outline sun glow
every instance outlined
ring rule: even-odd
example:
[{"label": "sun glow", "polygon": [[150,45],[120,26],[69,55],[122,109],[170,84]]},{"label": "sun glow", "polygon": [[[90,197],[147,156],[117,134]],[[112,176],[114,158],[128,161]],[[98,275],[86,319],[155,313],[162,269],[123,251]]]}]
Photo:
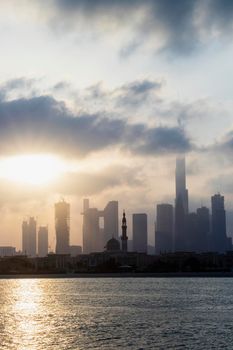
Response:
[{"label": "sun glow", "polygon": [[45,185],[50,183],[58,178],[64,171],[64,165],[61,160],[54,156],[50,155],[37,154],[35,155],[22,155],[5,158],[0,161],[0,171],[1,177],[11,181],[24,183],[32,185]]}]

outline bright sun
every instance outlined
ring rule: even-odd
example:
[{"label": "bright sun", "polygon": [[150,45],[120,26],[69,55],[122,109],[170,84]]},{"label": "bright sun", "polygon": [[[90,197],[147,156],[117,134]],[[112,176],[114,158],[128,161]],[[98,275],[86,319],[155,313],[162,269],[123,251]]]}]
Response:
[{"label": "bright sun", "polygon": [[48,184],[57,179],[61,174],[64,170],[64,164],[57,158],[51,155],[35,154],[37,155],[22,155],[5,158],[0,161],[0,171],[1,177],[12,181],[24,183],[32,185],[43,185]]}]

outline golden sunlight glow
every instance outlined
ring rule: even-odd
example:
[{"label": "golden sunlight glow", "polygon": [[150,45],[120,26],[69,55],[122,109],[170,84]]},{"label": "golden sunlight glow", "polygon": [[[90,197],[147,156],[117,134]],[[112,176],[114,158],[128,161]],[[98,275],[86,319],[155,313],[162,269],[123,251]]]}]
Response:
[{"label": "golden sunlight glow", "polygon": [[0,175],[1,177],[11,181],[24,183],[32,185],[45,185],[50,183],[58,178],[64,171],[64,165],[61,160],[51,155],[35,154],[37,155],[22,155],[9,157],[4,159],[0,160]]}]

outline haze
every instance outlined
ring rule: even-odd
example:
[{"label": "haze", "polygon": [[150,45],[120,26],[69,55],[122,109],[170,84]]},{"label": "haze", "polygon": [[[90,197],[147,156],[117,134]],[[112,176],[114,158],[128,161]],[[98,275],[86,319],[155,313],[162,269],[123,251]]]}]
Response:
[{"label": "haze", "polygon": [[201,204],[209,206],[209,196],[219,191],[225,196],[227,209],[232,211],[233,173],[232,162],[233,128],[232,102],[233,80],[232,56],[233,52],[232,28],[233,24],[233,2],[229,0],[154,0],[142,1],[70,0],[26,1],[2,0],[0,4],[0,33],[1,49],[0,82],[0,201],[1,208],[0,244],[21,247],[21,221],[28,216],[36,216],[39,225],[49,224],[50,246],[54,247],[54,202],[63,197],[71,204],[71,244],[82,244],[81,223],[82,198],[86,197],[100,209],[110,200],[119,200],[120,209],[125,208],[127,215],[141,211],[149,213],[150,243],[154,236],[155,204],[165,201],[173,203],[175,196],[174,176],[175,158],[178,154],[186,154],[188,188],[192,200],[191,209]]}]

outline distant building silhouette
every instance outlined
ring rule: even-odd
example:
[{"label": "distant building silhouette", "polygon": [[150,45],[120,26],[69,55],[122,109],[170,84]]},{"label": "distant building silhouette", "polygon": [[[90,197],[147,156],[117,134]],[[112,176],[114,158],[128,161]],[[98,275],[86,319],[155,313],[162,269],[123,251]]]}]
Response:
[{"label": "distant building silhouette", "polygon": [[70,250],[69,246],[70,234],[70,204],[67,203],[63,200],[55,204],[55,218],[56,240],[56,254],[69,254]]},{"label": "distant building silhouette", "polygon": [[121,238],[122,244],[122,250],[123,252],[127,252],[128,248],[127,243],[128,238],[127,235],[127,223],[125,215],[125,211],[123,211],[122,226],[121,225],[122,229],[122,234]]},{"label": "distant building silhouette", "polygon": [[173,226],[174,228],[173,219],[173,206],[170,204],[158,204],[157,207],[156,229],[155,234],[155,253],[158,254],[166,252],[172,252],[173,250]]},{"label": "distant building silhouette", "polygon": [[90,208],[89,206],[89,202],[86,201],[88,200],[84,200],[83,221],[83,252],[86,254],[102,250],[102,244],[103,246],[102,237],[100,236],[101,230],[100,232],[99,221],[99,212],[97,208]]},{"label": "distant building silhouette", "polygon": [[187,247],[186,248],[186,243],[185,227],[186,217],[188,213],[188,191],[186,188],[186,179],[185,162],[185,158],[176,158],[176,188],[175,211],[175,232],[174,247],[175,251],[185,251]]},{"label": "distant building silhouette", "polygon": [[43,257],[47,256],[48,252],[48,227],[46,226],[40,226],[38,230],[38,255],[39,257]]},{"label": "distant building silhouette", "polygon": [[202,207],[197,209],[197,221],[198,239],[199,245],[198,243],[199,248],[199,252],[203,252],[210,251],[209,243],[210,227],[210,216],[209,209],[206,207],[202,206]]},{"label": "distant building silhouette", "polygon": [[28,223],[27,221],[23,221],[22,226],[22,253],[26,255],[28,254],[29,249],[29,245],[28,228]]},{"label": "distant building silhouette", "polygon": [[184,209],[182,198],[180,195],[176,200],[175,209],[175,231],[174,250],[177,251],[186,251],[186,238],[185,231],[186,215]]},{"label": "distant building silhouette", "polygon": [[[89,208],[89,199],[84,199],[83,206],[83,251],[85,254],[94,252],[103,251],[109,239],[113,238],[118,239],[118,201],[110,201],[103,210],[99,210],[96,208]],[[100,219],[103,218],[104,225],[102,229],[100,226]]]},{"label": "distant building silhouette", "polygon": [[186,251],[190,251],[197,252],[199,251],[199,245],[200,241],[199,239],[198,222],[197,213],[193,213],[195,212],[187,214],[186,217],[185,225],[186,237]]},{"label": "distant building silhouette", "polygon": [[36,256],[36,219],[35,221],[34,217],[30,217],[28,223],[27,221],[23,221],[22,226],[22,250],[23,254],[25,254],[29,256],[34,257]]},{"label": "distant building silhouette", "polygon": [[132,218],[133,220],[133,251],[138,252],[146,253],[147,251],[147,215],[143,213],[138,213],[140,214],[133,214]]},{"label": "distant building silhouette", "polygon": [[15,247],[7,246],[0,246],[0,257],[15,256],[16,254],[16,249]]},{"label": "distant building silhouette", "polygon": [[82,254],[82,247],[78,245],[71,245],[70,248],[70,253],[71,257],[74,257],[80,254]]},{"label": "distant building silhouette", "polygon": [[114,238],[112,238],[107,242],[106,247],[106,251],[110,251],[115,252],[113,251],[117,252],[120,251],[120,244],[118,240]]},{"label": "distant building silhouette", "polygon": [[226,225],[226,217],[224,205],[224,197],[219,194],[215,194],[215,195],[211,197],[212,213],[212,229],[213,247],[214,251],[220,252],[224,252],[227,250],[227,246]]},{"label": "distant building silhouette", "polygon": [[118,218],[119,220],[118,213],[118,201],[110,201],[106,206],[103,211],[104,223],[104,235],[103,240],[104,238],[104,243],[105,245],[107,241],[113,237],[113,238],[118,239]]},{"label": "distant building silhouette", "polygon": [[178,157],[176,160],[176,201],[180,196],[182,201],[185,215],[187,215],[189,210],[188,207],[188,191],[186,187],[186,172],[185,157]]}]

